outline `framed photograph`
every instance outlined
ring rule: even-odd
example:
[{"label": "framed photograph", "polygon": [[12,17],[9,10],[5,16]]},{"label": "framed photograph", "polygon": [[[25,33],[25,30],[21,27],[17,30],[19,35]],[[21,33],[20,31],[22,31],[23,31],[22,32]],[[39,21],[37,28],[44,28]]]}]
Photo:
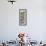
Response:
[{"label": "framed photograph", "polygon": [[19,25],[22,26],[26,26],[27,24],[27,9],[19,9]]}]

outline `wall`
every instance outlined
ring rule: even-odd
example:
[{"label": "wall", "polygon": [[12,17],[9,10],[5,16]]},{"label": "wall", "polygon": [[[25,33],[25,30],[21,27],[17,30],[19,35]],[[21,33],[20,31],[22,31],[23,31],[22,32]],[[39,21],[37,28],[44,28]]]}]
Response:
[{"label": "wall", "polygon": [[[34,40],[41,41],[39,40],[44,40],[42,41],[46,40],[46,35],[45,37],[46,33],[46,2],[45,4],[46,1],[44,0],[17,0],[13,5],[9,2],[6,1],[8,0],[0,0],[0,40],[12,40],[10,39],[15,40],[19,32],[23,32],[22,31],[27,33],[31,35],[30,37]],[[27,26],[21,26],[23,27],[19,26],[19,9],[27,9]]]}]

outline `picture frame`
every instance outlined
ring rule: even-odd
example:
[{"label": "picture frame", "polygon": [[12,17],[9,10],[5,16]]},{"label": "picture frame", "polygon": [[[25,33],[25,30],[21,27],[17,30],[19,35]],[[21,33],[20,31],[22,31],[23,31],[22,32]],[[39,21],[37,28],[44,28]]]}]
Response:
[{"label": "picture frame", "polygon": [[19,25],[22,26],[26,26],[27,24],[27,9],[19,9]]}]

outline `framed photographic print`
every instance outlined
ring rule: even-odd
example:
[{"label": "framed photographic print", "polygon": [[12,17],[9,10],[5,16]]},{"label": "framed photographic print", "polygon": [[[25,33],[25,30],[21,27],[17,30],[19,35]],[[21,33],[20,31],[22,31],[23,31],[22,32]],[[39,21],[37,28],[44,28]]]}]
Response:
[{"label": "framed photographic print", "polygon": [[27,24],[27,9],[19,9],[19,25],[22,26],[26,26]]}]

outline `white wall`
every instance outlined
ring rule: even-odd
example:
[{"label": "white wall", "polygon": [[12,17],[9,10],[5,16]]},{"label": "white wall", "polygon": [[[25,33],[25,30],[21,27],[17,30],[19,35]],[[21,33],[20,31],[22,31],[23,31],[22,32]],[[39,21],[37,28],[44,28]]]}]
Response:
[{"label": "white wall", "polygon": [[[9,40],[13,39],[14,40],[17,36],[19,32],[23,32],[22,31],[27,33],[31,35],[30,37],[35,40],[39,40],[38,41],[42,40],[46,40],[46,0],[17,0],[16,3],[15,2],[13,6],[11,3],[7,2],[7,0],[0,0],[0,40]],[[19,26],[19,9],[27,9],[27,26],[21,26],[23,27]]]}]

